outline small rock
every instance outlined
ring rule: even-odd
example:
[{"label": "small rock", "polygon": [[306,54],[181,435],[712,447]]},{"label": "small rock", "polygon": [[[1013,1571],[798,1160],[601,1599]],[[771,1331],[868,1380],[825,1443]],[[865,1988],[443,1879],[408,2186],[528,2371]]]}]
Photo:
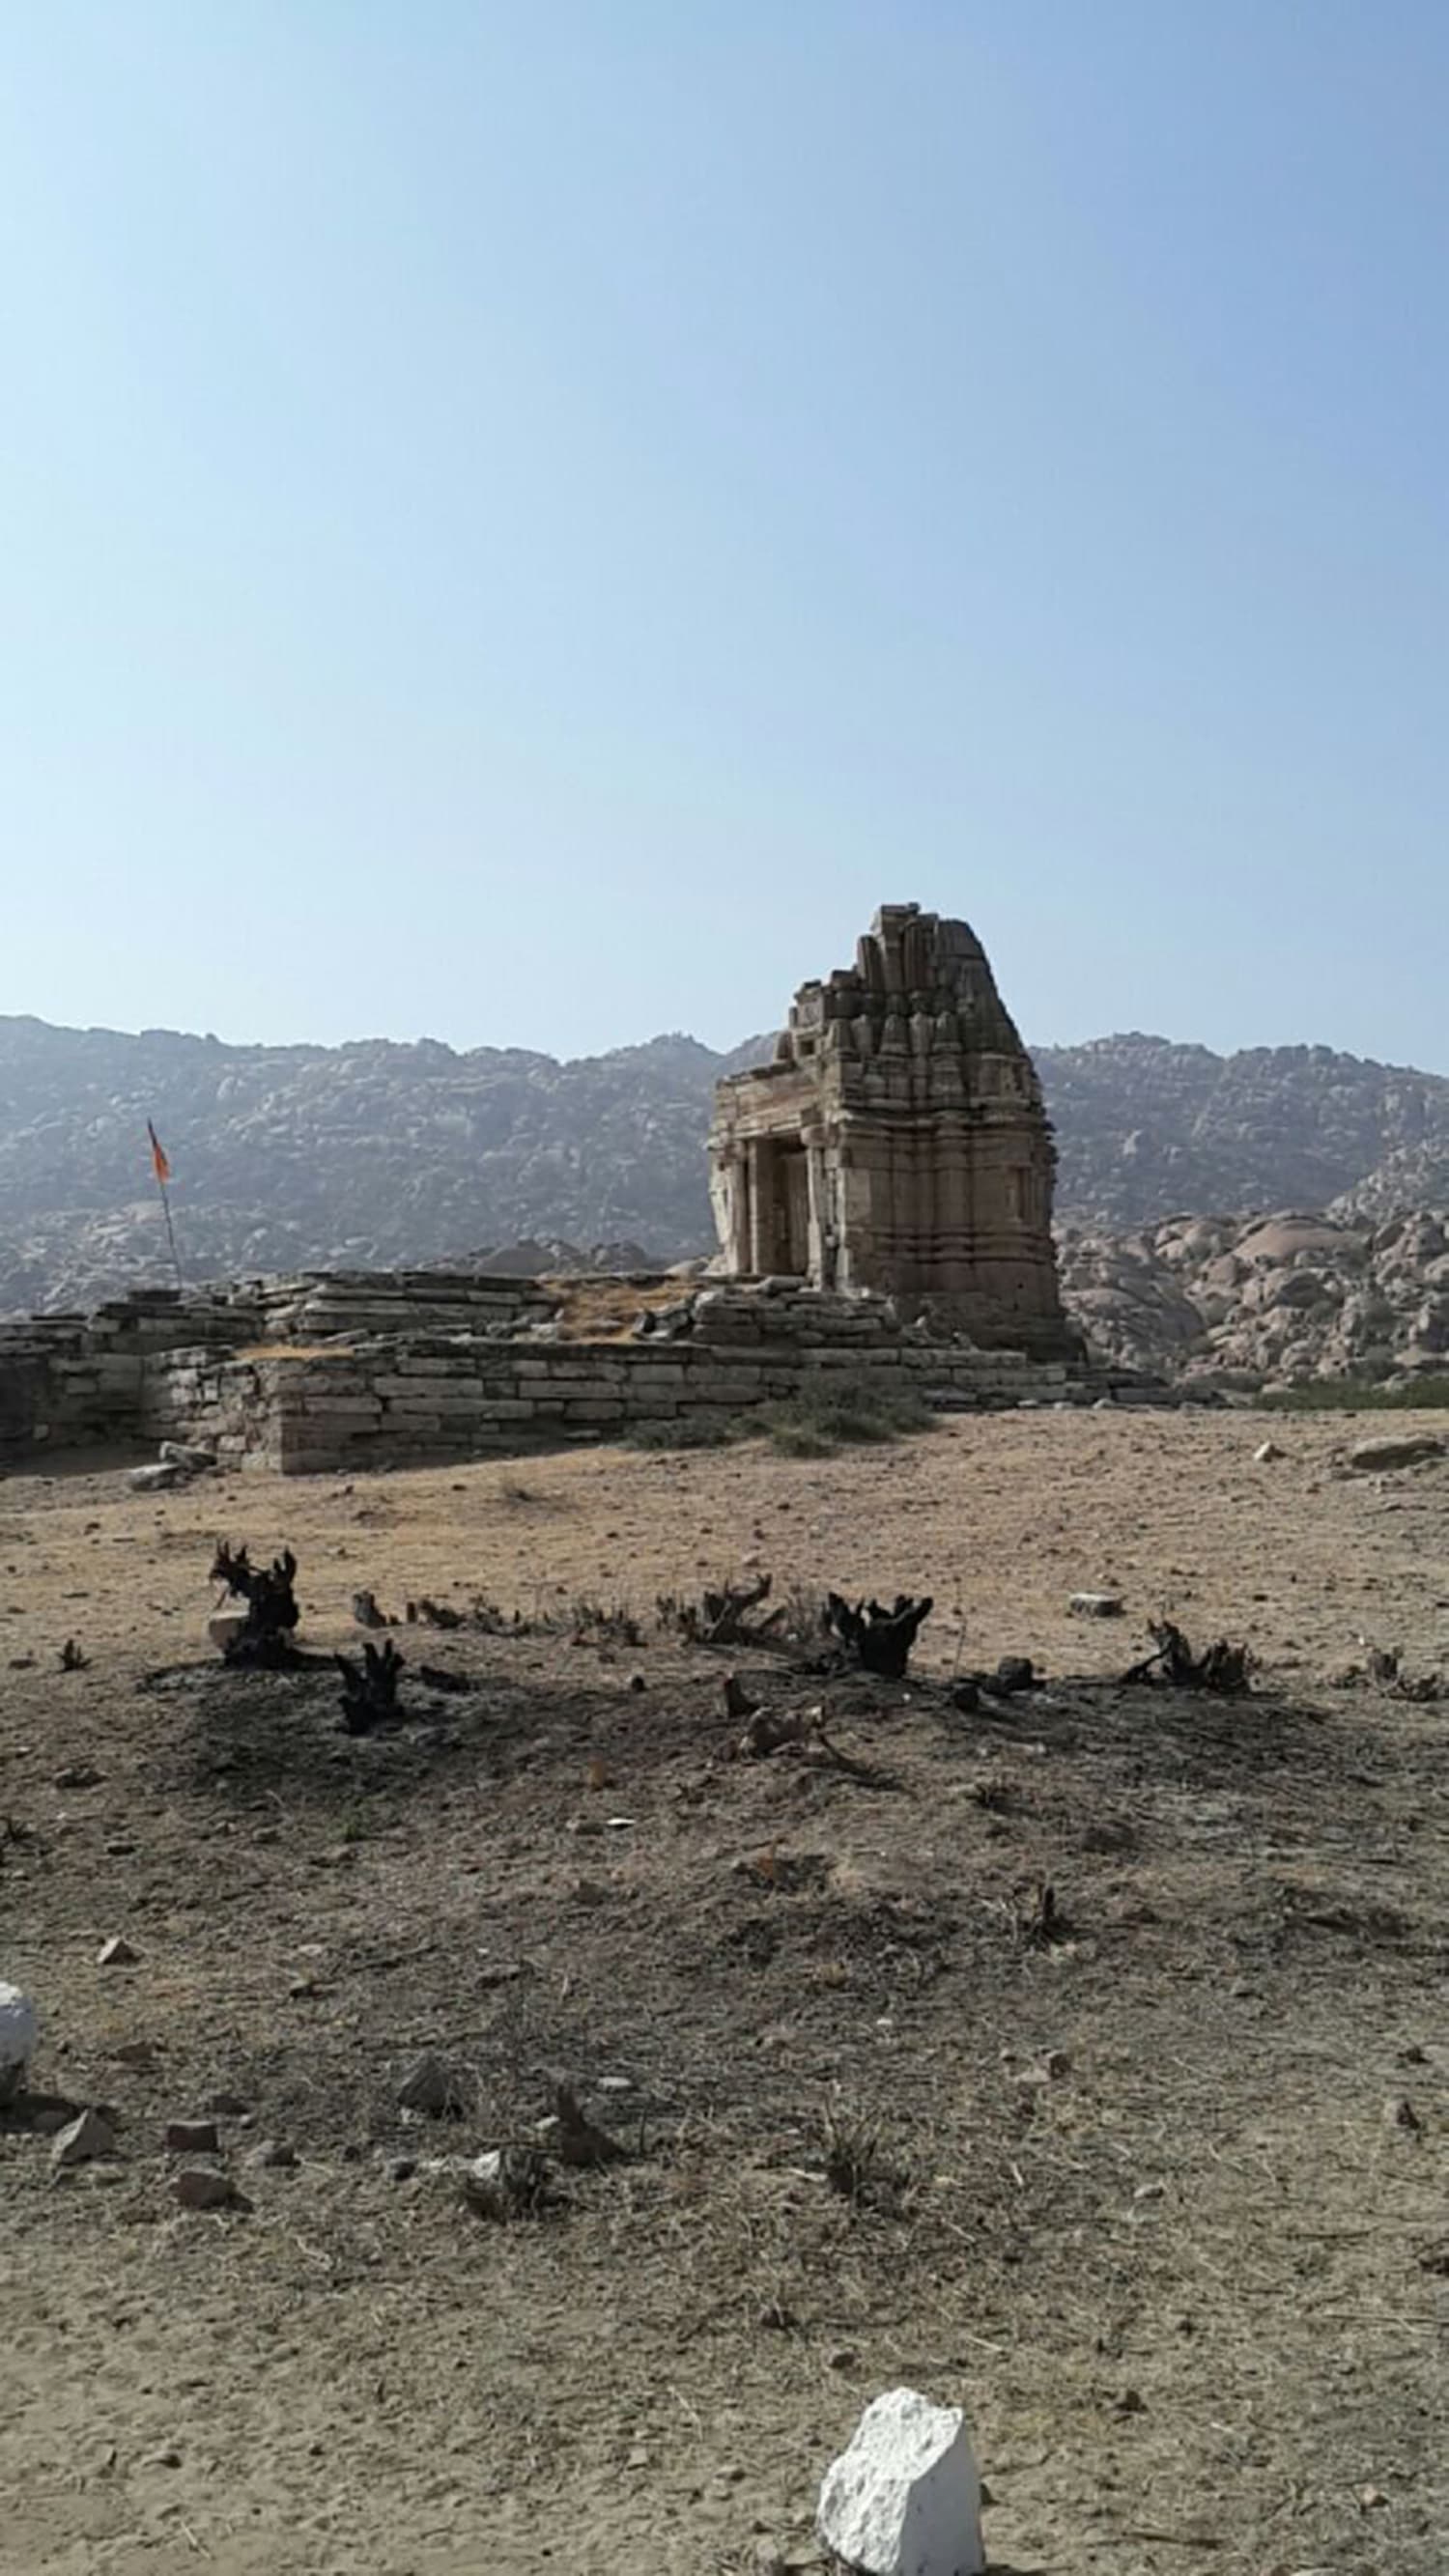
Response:
[{"label": "small rock", "polygon": [[604,2075],[599,2080],[598,2089],[602,2092],[618,2094],[630,2092],[635,2089],[632,2078],[620,2075]]},{"label": "small rock", "polygon": [[389,2158],[385,2166],[386,2178],[397,2185],[411,2180],[418,2173],[417,2159],[404,2155]]},{"label": "small rock", "polygon": [[1359,2503],[1364,2510],[1374,2510],[1387,2507],[1390,2501],[1388,2495],[1382,2490],[1371,2484],[1367,2484],[1359,2490]]},{"label": "small rock", "polygon": [[1389,2100],[1385,2105],[1384,2120],[1386,2126],[1411,2134],[1419,2134],[1423,2123],[1408,2097],[1396,2097]]},{"label": "small rock", "polygon": [[221,2090],[209,2095],[205,2106],[208,2113],[221,2117],[239,2118],[247,2114],[249,2105],[246,2099],[231,2091]]},{"label": "small rock", "polygon": [[1285,1453],[1278,1444],[1271,1439],[1265,1439],[1253,1452],[1253,1462],[1261,1465],[1274,1463],[1282,1459]]},{"label": "small rock", "polygon": [[256,2170],[294,2170],[300,2162],[295,2148],[288,2142],[268,2138],[260,2141],[247,2153],[246,2162],[249,2168]]},{"label": "small rock", "polygon": [[205,1447],[164,1440],[159,1444],[159,1458],[164,1463],[176,1466],[188,1475],[198,1475],[214,1471],[218,1464],[216,1453]]},{"label": "small rock", "polygon": [[203,2211],[237,2207],[245,2209],[250,2206],[237,2194],[229,2176],[214,2167],[188,2166],[182,2168],[173,2179],[173,2194],[183,2208],[194,2211]]},{"label": "small rock", "polygon": [[868,2406],[846,2451],[832,2463],[822,2484],[817,2517],[819,2539],[839,2558],[869,2576],[980,2576],[986,2565],[980,2529],[980,2481],[961,2410],[937,2406],[911,2389],[895,2388]]},{"label": "small rock", "polygon": [[96,1964],[101,1967],[122,1967],[138,1964],[139,1954],[123,1936],[112,1936],[105,1941],[97,1955]]},{"label": "small rock", "polygon": [[641,1672],[635,1671],[629,1677],[627,1688],[631,1693],[638,1694],[645,1692],[648,1686],[646,1678]]},{"label": "small rock", "polygon": [[88,2108],[57,2133],[51,2146],[50,2163],[53,2171],[72,2169],[95,2158],[113,2154],[115,2145],[114,2133],[109,2123],[94,2110]]},{"label": "small rock", "polygon": [[219,2139],[214,2121],[172,2121],[167,2124],[164,2135],[165,2150],[169,2153],[202,2155],[219,2153]]},{"label": "small rock", "polygon": [[129,1472],[128,1481],[131,1490],[142,1493],[161,1492],[173,1489],[186,1481],[185,1470],[176,1462],[164,1461],[159,1463],[144,1465]]},{"label": "small rock", "polygon": [[1124,1604],[1122,1597],[1116,1593],[1103,1591],[1083,1591],[1074,1593],[1069,1597],[1068,1608],[1070,1614],[1081,1617],[1113,1618],[1123,1616]]},{"label": "small rock", "polygon": [[1014,1695],[1034,1688],[1038,1682],[1032,1658],[1010,1655],[1001,1658],[986,1687],[994,1692],[1003,1695]]},{"label": "small rock", "polygon": [[98,1785],[104,1776],[94,1765],[87,1763],[78,1763],[66,1767],[55,1775],[53,1784],[58,1790],[67,1791],[85,1790]]},{"label": "small rock", "polygon": [[458,2079],[438,2057],[426,2053],[414,2063],[398,2087],[395,2098],[399,2107],[416,2111],[434,2118],[460,2115],[465,2107],[464,2090]]},{"label": "small rock", "polygon": [[1438,1436],[1430,1433],[1358,1443],[1348,1454],[1347,1467],[1356,1472],[1388,1472],[1441,1458],[1445,1452],[1445,1442]]}]

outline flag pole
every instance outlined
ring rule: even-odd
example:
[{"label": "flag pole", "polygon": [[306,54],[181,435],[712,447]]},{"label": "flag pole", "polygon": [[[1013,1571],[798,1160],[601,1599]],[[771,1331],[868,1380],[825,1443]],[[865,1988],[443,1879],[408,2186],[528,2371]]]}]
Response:
[{"label": "flag pole", "polygon": [[150,1141],[153,1167],[161,1202],[171,1256],[179,1291],[185,1294],[185,1283],[176,1242],[167,1186],[170,1175],[169,1160],[161,1145],[153,1124],[148,1120],[148,1133]]},{"label": "flag pole", "polygon": [[178,1289],[184,1294],[185,1282],[179,1258],[166,1184],[157,1179],[172,1260],[176,1274]]}]

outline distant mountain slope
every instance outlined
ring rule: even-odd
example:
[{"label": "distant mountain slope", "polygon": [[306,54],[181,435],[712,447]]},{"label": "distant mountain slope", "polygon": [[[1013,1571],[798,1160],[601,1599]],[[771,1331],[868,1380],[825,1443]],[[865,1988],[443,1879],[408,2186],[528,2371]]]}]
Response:
[{"label": "distant mountain slope", "polygon": [[1038,1051],[1036,1058],[1059,1137],[1059,1210],[1065,1218],[1111,1227],[1142,1225],[1179,1213],[1235,1212],[1291,1206],[1314,1210],[1351,1196],[1370,1214],[1449,1197],[1449,1080],[1316,1047],[1247,1050],[1227,1057],[1149,1036],[1129,1035]]},{"label": "distant mountain slope", "polygon": [[[161,1030],[130,1036],[0,1018],[0,1309],[89,1303],[138,1278],[165,1276],[165,1250],[146,1152],[145,1121],[153,1117],[174,1164],[176,1220],[189,1266],[197,1277],[335,1263],[361,1267],[456,1257],[526,1237],[565,1237],[576,1244],[631,1239],[667,1261],[710,1248],[703,1150],[712,1087],[721,1074],[769,1055],[769,1039],[752,1040],[726,1057],[678,1034],[569,1064],[535,1052],[366,1041],[339,1047],[237,1047]],[[1449,1081],[1308,1047],[1223,1056],[1156,1038],[1130,1035],[1037,1054],[1061,1149],[1059,1205],[1064,1218],[1118,1229],[1181,1213],[1320,1206],[1346,1198],[1366,1215],[1449,1198]]]}]

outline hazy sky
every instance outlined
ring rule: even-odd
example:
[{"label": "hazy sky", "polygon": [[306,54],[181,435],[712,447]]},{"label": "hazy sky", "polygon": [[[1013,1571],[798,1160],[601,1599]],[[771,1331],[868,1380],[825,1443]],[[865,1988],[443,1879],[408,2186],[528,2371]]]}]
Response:
[{"label": "hazy sky", "polygon": [[585,1051],[679,1026],[721,1044],[777,1020],[794,982],[844,961],[877,901],[917,898],[975,923],[1025,1032],[1042,1042],[1137,1026],[1226,1045],[1317,1039],[1449,1071],[1449,9],[1443,0],[802,0],[473,0],[42,0],[0,27],[0,832],[0,1011],[265,1039],[383,1034]]}]

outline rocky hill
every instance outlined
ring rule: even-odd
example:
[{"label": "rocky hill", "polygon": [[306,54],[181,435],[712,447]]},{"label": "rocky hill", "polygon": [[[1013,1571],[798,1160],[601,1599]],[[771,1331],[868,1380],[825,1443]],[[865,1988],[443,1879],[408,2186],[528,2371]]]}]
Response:
[{"label": "rocky hill", "polygon": [[1376,1226],[1287,1211],[1264,1218],[1185,1218],[1117,1235],[1072,1226],[1061,1229],[1059,1248],[1065,1300],[1096,1348],[1119,1362],[1193,1383],[1213,1383],[1226,1390],[1350,1375],[1375,1384],[1449,1375],[1449,1209],[1405,1211]]},{"label": "rocky hill", "polygon": [[[166,1249],[146,1151],[146,1119],[153,1119],[172,1159],[177,1230],[193,1277],[466,1258],[528,1238],[631,1247],[665,1263],[711,1248],[702,1145],[718,1076],[768,1053],[769,1040],[753,1040],[724,1057],[681,1035],[566,1064],[532,1052],[365,1041],[341,1047],[236,1047],[173,1032],[72,1031],[14,1017],[0,1020],[0,1311],[88,1304],[124,1285],[166,1275]],[[1406,1205],[1449,1201],[1449,1081],[1314,1048],[1256,1050],[1227,1057],[1140,1034],[1037,1053],[1061,1152],[1059,1211],[1069,1228],[1122,1232],[1187,1214],[1324,1207],[1377,1224]],[[1080,1240],[1068,1268],[1099,1260]]]}]

